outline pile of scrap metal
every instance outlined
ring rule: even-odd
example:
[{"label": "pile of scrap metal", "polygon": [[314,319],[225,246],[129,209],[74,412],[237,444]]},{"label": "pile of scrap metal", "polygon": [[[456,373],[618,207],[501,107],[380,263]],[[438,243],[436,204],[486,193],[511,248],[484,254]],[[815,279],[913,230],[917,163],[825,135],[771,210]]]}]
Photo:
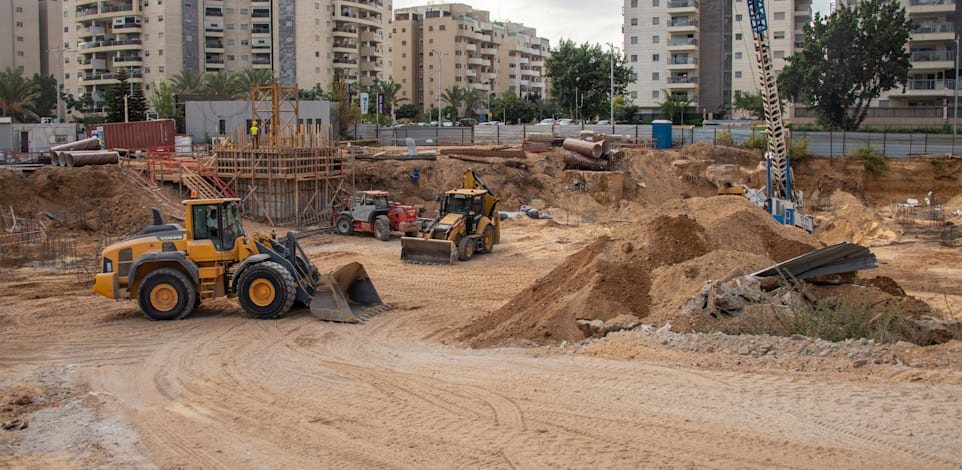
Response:
[{"label": "pile of scrap metal", "polygon": [[100,141],[97,137],[92,137],[73,142],[54,146],[50,150],[51,162],[54,166],[73,167],[77,167],[91,165],[96,165],[115,164],[119,162],[119,152],[113,151],[103,150]]},{"label": "pile of scrap metal", "polygon": [[522,146],[522,150],[534,153],[547,152],[553,147],[561,146],[564,138],[553,134],[554,133],[544,133],[533,132],[529,133],[526,133]]},{"label": "pile of scrap metal", "polygon": [[610,145],[610,141],[603,137],[592,141],[567,138],[563,141],[565,168],[572,169],[602,171],[607,171],[611,165],[611,161],[612,153]]}]

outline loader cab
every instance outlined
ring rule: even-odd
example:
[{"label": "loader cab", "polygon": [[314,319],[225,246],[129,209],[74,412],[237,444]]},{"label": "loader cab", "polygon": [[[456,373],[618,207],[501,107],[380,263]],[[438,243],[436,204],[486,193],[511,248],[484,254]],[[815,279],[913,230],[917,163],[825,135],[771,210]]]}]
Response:
[{"label": "loader cab", "polygon": [[233,251],[237,238],[245,234],[240,215],[239,200],[211,200],[210,202],[204,201],[191,201],[189,207],[193,240],[210,240],[217,251]]}]

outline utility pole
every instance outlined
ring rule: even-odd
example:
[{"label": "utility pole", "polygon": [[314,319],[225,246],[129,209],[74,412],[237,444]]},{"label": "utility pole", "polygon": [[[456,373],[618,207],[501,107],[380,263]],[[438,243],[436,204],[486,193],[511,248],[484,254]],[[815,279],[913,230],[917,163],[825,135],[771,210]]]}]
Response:
[{"label": "utility pole", "polygon": [[606,43],[610,48],[610,122],[613,127],[615,123],[614,116],[614,92],[613,77],[614,51],[614,47],[612,43]]},{"label": "utility pole", "polygon": [[57,48],[55,49],[48,49],[48,54],[52,52],[57,54],[56,75],[57,88],[56,93],[57,102],[56,109],[56,115],[57,123],[62,123],[61,106],[61,76],[62,56],[63,48]]},{"label": "utility pole", "polygon": [[960,39],[958,32],[955,38],[956,53],[955,64],[955,77],[953,89],[954,95],[953,131],[953,143],[956,137],[958,128],[958,100],[959,78],[959,67],[960,57],[959,53]]},{"label": "utility pole", "polygon": [[438,59],[438,78],[437,82],[438,90],[437,94],[438,98],[438,128],[442,128],[442,119],[441,96],[441,77],[442,63],[441,52],[436,50],[431,50],[431,53],[435,55]]}]

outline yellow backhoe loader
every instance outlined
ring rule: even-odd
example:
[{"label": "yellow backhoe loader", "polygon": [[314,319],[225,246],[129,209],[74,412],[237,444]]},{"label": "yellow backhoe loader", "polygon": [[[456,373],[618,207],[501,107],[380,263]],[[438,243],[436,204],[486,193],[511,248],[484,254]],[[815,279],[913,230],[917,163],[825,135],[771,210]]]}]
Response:
[{"label": "yellow backhoe loader", "polygon": [[499,243],[501,234],[500,221],[496,207],[498,199],[470,168],[464,175],[462,188],[449,191],[443,195],[438,217],[422,223],[417,237],[402,237],[401,242],[402,247],[401,256],[402,261],[417,264],[452,264],[457,260],[467,261],[476,253],[487,253],[492,251],[494,244]]},{"label": "yellow backhoe loader", "polygon": [[352,263],[323,275],[306,256],[292,233],[279,240],[264,234],[247,235],[240,219],[239,198],[224,199],[196,199],[186,201],[186,228],[176,224],[165,224],[157,209],[153,209],[153,225],[146,227],[138,235],[104,248],[101,259],[101,272],[95,276],[94,292],[111,299],[122,300],[137,299],[140,309],[151,320],[177,320],[186,316],[203,300],[225,297],[237,297],[242,308],[251,317],[262,319],[278,318],[288,312],[294,304],[309,306],[312,313],[325,321],[358,322],[386,308],[361,264]]}]

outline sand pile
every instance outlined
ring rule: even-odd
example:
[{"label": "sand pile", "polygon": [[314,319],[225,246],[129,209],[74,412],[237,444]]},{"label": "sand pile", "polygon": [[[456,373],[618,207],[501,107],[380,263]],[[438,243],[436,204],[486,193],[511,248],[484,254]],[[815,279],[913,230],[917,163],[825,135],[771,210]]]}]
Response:
[{"label": "sand pile", "polygon": [[[0,201],[3,201],[5,215],[9,215],[11,208],[18,217],[42,220],[48,231],[55,230],[65,231],[78,236],[95,236],[102,233],[112,236],[123,236],[137,232],[151,223],[150,207],[161,207],[161,203],[129,180],[116,165],[69,168],[45,166],[32,173],[19,174],[8,171],[0,171]],[[164,214],[181,216],[182,214]]]},{"label": "sand pile", "polygon": [[671,318],[676,310],[709,279],[719,279],[747,273],[810,251],[820,246],[815,238],[800,230],[779,225],[766,213],[744,198],[722,197],[669,201],[632,225],[614,230],[611,236],[602,237],[566,259],[564,263],[499,309],[461,329],[460,339],[478,347],[532,343],[538,344],[580,340],[586,337],[578,320],[622,321],[630,316],[652,323],[661,323]]},{"label": "sand pile", "polygon": [[823,211],[816,216],[817,235],[820,240],[827,245],[831,245],[844,241],[869,246],[890,243],[899,237],[876,211],[867,207],[862,200],[845,191],[836,190],[823,200],[824,206],[819,208]]}]

